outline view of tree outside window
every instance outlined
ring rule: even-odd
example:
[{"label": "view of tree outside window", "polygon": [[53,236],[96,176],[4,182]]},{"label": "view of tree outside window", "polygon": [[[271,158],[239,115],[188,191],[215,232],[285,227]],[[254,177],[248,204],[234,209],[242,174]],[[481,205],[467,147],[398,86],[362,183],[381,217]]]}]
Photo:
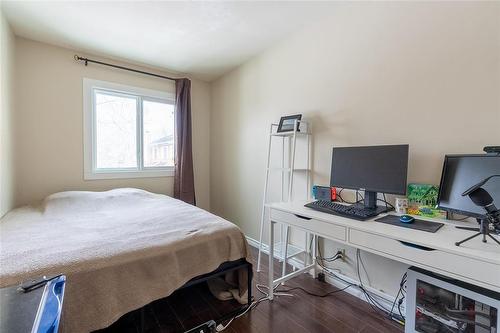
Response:
[{"label": "view of tree outside window", "polygon": [[143,100],[143,132],[144,160],[144,167],[157,167],[174,166],[174,106],[170,104],[161,103],[154,101]]},{"label": "view of tree outside window", "polygon": [[101,169],[137,168],[138,164],[137,157],[137,137],[136,125],[137,121],[136,102],[136,98],[128,97],[96,92],[95,96],[96,106],[95,114],[96,120],[96,168]]},{"label": "view of tree outside window", "polygon": [[[143,99],[139,96],[129,96],[99,90],[95,92],[95,115],[96,149],[95,156],[97,169],[133,169],[169,167],[174,165],[174,105],[156,100]],[[137,122],[138,110],[138,100],[142,105],[142,124]],[[143,137],[137,138],[138,130],[137,126],[141,126]],[[143,166],[141,166],[137,156],[142,156]],[[142,152],[140,145],[142,139]]]}]

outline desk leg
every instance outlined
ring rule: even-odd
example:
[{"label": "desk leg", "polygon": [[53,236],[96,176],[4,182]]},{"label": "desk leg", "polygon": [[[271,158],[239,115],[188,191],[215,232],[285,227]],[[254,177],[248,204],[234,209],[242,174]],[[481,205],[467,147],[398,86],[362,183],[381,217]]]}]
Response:
[{"label": "desk leg", "polygon": [[[281,252],[285,254],[283,256],[282,273],[282,277],[286,275],[287,258],[288,254],[289,233],[289,231],[290,227],[287,224],[285,231],[285,235],[284,240],[285,238],[285,243],[284,252]],[[284,281],[282,284],[284,285]]]},{"label": "desk leg", "polygon": [[269,220],[269,267],[268,272],[269,276],[268,276],[269,298],[271,300],[273,300],[273,296],[274,268],[273,262],[274,258],[274,225],[275,223],[273,221]]},{"label": "desk leg", "polygon": [[309,249],[310,233],[308,232],[306,232],[305,240],[304,251],[304,266],[307,266],[309,261],[310,252]]},{"label": "desk leg", "polygon": [[314,267],[312,271],[313,277],[314,278],[318,277],[317,276],[317,268],[316,261],[317,255],[318,237],[317,235],[313,235],[313,239],[312,246],[313,246],[312,251],[312,264],[314,264]]}]

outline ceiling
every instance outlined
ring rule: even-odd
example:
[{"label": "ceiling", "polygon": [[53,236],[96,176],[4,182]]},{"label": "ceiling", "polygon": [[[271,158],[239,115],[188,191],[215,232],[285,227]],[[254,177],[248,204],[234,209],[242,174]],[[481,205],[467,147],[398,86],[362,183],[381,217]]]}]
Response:
[{"label": "ceiling", "polygon": [[16,35],[68,48],[189,74],[201,79],[209,81],[238,66],[294,31],[317,20],[332,8],[332,3],[304,1],[300,2],[211,2],[103,1],[99,2],[81,1],[62,2],[44,1],[25,2],[21,1],[2,1],[2,10]]}]

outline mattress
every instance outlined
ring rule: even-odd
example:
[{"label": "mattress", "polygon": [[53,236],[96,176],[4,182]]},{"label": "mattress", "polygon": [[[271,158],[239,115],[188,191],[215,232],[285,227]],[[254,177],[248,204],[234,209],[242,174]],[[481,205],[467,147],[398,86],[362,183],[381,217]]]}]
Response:
[{"label": "mattress", "polygon": [[[208,212],[170,197],[136,189],[117,189],[104,192],[73,191],[57,193],[49,196],[38,206],[28,206],[13,210],[0,220],[0,287],[17,284],[29,278],[45,275],[65,274],[67,278],[66,291],[61,326],[62,332],[87,332],[108,326],[122,315],[160,298],[167,296],[194,277],[213,271],[222,263],[248,257],[249,253],[244,235],[234,224]],[[247,281],[239,281],[239,291],[242,297],[246,290]],[[239,280],[245,279],[239,274]]]}]

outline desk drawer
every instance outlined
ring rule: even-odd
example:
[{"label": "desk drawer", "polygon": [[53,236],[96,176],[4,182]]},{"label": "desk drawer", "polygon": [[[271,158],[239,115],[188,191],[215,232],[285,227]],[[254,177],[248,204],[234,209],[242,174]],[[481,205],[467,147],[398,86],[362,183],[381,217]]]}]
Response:
[{"label": "desk drawer", "polygon": [[273,209],[271,209],[270,214],[272,221],[280,223],[283,223],[310,231],[312,233],[328,238],[344,241],[347,239],[346,232],[347,232],[345,227],[321,221],[311,218],[304,216],[302,216],[291,213]]},{"label": "desk drawer", "polygon": [[396,260],[403,259],[409,264],[413,265],[420,266],[429,270],[435,269],[457,275],[466,279],[470,279],[488,284],[496,287],[496,289],[500,288],[500,266],[485,262],[476,260],[458,255],[428,248],[410,246],[413,244],[405,244],[397,240],[356,230],[351,229],[349,237],[350,243],[395,257]]}]

